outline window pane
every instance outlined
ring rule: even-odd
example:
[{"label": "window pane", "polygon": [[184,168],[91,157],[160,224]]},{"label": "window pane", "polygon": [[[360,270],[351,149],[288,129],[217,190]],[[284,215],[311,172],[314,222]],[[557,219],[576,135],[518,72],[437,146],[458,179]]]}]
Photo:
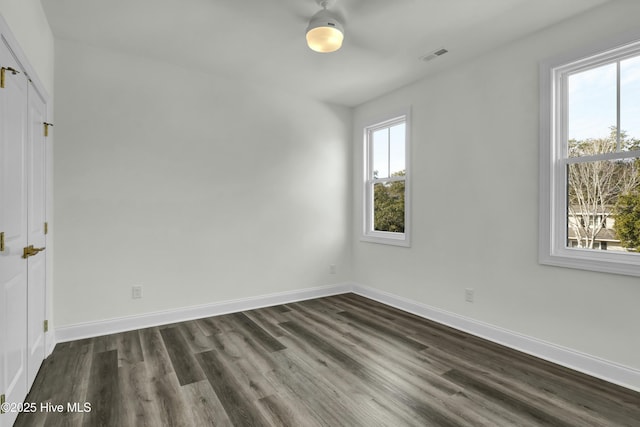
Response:
[{"label": "window pane", "polygon": [[638,142],[640,139],[640,56],[625,60],[620,62],[620,97],[621,109],[620,113],[621,125],[620,125],[623,138],[622,150],[638,149]]},{"label": "window pane", "polygon": [[401,123],[390,128],[390,176],[396,176],[403,175],[406,168],[405,163],[406,158],[405,155],[405,123]]},{"label": "window pane", "polygon": [[389,128],[385,128],[373,132],[373,178],[384,178],[389,177]]},{"label": "window pane", "polygon": [[640,248],[640,159],[600,161],[570,164],[567,172],[568,182],[567,247],[615,251],[635,251]]},{"label": "window pane", "polygon": [[374,185],[373,208],[374,226],[374,230],[379,231],[396,232],[403,233],[405,225],[405,181],[397,181],[395,182],[378,183]]},{"label": "window pane", "polygon": [[611,151],[613,142],[613,152],[616,148],[617,100],[617,65],[613,63],[578,73],[570,75],[568,79],[568,122],[569,156],[574,157],[594,154]]}]

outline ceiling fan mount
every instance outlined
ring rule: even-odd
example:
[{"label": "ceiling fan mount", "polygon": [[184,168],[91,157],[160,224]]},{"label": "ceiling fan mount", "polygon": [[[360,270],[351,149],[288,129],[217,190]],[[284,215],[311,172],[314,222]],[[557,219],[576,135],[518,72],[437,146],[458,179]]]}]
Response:
[{"label": "ceiling fan mount", "polygon": [[315,0],[315,1],[318,5],[319,6],[326,9],[334,6],[336,2],[336,0]]}]

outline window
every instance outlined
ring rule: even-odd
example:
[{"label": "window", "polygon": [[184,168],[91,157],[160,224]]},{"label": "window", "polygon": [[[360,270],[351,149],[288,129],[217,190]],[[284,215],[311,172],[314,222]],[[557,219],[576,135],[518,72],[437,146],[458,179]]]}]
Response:
[{"label": "window", "polygon": [[404,114],[382,122],[364,128],[365,150],[364,220],[364,228],[362,240],[404,246],[409,246],[409,215],[408,184],[409,180],[408,161],[408,114]]},{"label": "window", "polygon": [[606,51],[583,53],[544,63],[541,67],[541,134],[540,262],[546,264],[640,276],[640,40],[632,42],[618,43]]}]

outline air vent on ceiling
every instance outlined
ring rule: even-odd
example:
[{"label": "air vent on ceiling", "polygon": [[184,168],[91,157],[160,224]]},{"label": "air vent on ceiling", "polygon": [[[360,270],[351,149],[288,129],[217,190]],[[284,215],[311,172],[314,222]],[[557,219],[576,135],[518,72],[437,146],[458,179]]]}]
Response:
[{"label": "air vent on ceiling", "polygon": [[447,53],[448,51],[447,49],[441,48],[419,58],[423,61],[429,61],[434,59]]}]

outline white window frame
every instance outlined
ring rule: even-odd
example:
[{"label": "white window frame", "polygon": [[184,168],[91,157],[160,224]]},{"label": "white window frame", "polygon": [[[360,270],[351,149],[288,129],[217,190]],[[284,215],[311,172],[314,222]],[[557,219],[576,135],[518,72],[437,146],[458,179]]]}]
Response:
[{"label": "white window frame", "polygon": [[[410,109],[407,108],[395,114],[390,114],[384,119],[369,124],[364,127],[364,151],[363,209],[361,241],[399,246],[410,247],[410,231],[411,227],[410,216],[411,197],[410,186],[410,131],[411,127],[410,114]],[[405,174],[404,178],[392,177],[373,179],[373,164],[372,135],[374,131],[401,123],[405,122]],[[373,211],[373,189],[376,182],[405,181],[404,217],[404,232],[387,232],[374,230]]]},{"label": "white window frame", "polygon": [[[636,276],[640,276],[640,254],[567,247],[567,167],[568,161],[567,146],[568,90],[566,82],[569,74],[613,62],[627,57],[640,55],[640,33],[605,42],[598,46],[582,49],[540,63],[540,192],[539,233],[539,262],[543,264],[603,272]],[[640,151],[619,153],[608,153],[577,160],[572,158],[570,162],[607,160],[625,157],[640,157]]]}]

